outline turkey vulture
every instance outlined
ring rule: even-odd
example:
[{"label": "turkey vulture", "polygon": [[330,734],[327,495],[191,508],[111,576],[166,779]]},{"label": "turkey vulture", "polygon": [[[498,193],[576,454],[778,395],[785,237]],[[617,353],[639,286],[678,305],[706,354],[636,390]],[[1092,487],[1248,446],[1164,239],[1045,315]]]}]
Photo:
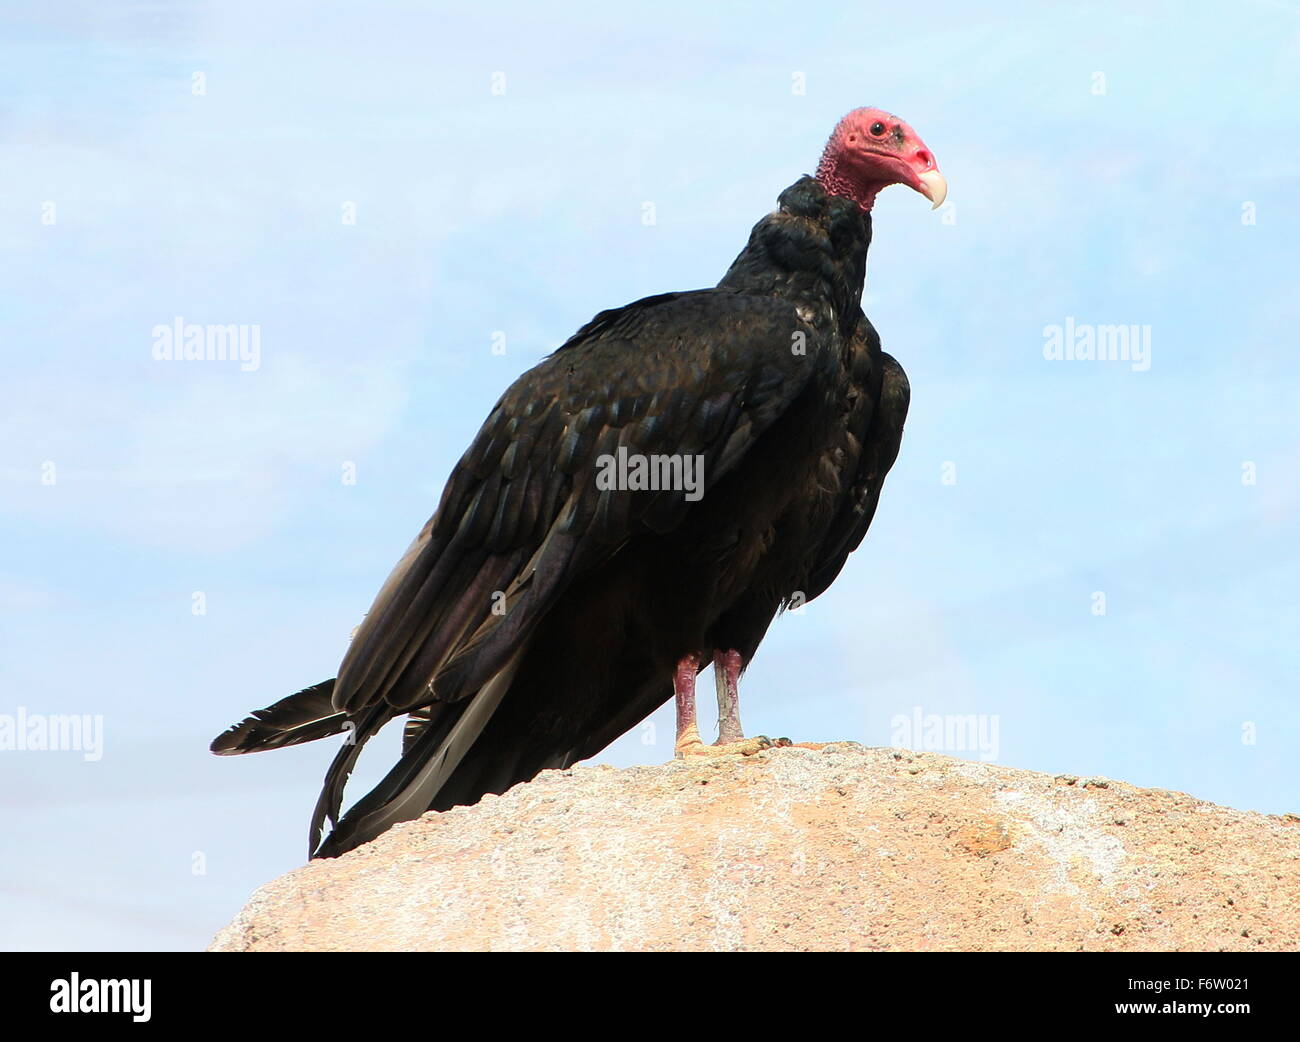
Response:
[{"label": "turkey vulture", "polygon": [[[451,474],[436,511],[389,576],[344,657],[337,677],[288,697],[229,729],[211,744],[216,754],[244,753],[349,733],[328,771],[311,825],[309,854],[334,857],[421,813],[461,805],[593,755],[675,695],[678,757],[752,752],[772,743],[743,736],[738,713],[737,681],[782,605],[822,594],[863,538],[899,444],[909,398],[907,379],[860,310],[874,198],[887,185],[904,183],[940,205],[947,189],[930,152],[908,125],[879,109],[857,109],[835,126],[816,172],[785,189],[716,288],[660,294],[600,313],[506,391]],[[391,719],[407,715],[402,757],[377,787],[339,818],[344,786],[364,743]],[[720,719],[718,743],[704,745],[695,724],[695,675],[711,661],[716,667]],[[320,843],[325,818],[334,828]]]}]

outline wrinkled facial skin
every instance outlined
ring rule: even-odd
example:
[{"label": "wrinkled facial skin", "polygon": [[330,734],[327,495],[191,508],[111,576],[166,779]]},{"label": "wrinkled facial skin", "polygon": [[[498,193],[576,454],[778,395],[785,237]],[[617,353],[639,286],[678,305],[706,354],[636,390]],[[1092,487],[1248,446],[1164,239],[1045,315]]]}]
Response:
[{"label": "wrinkled facial skin", "polygon": [[869,211],[878,192],[891,184],[904,184],[930,199],[936,209],[946,198],[947,186],[931,152],[909,125],[881,109],[861,108],[849,113],[836,127],[827,146],[818,169],[818,178],[829,191],[854,199],[864,211]]}]

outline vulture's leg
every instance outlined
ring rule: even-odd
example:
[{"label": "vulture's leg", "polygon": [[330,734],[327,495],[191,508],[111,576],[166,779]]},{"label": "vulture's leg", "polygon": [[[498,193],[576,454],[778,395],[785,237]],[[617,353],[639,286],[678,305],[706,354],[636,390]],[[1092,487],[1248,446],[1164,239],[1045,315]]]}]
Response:
[{"label": "vulture's leg", "polygon": [[734,754],[749,755],[770,747],[774,744],[764,736],[705,745],[700,738],[696,716],[695,687],[696,676],[699,668],[699,658],[693,654],[681,659],[676,666],[673,679],[676,709],[677,733],[675,747],[675,758],[686,758],[702,756],[718,756]]},{"label": "vulture's leg", "polygon": [[[719,716],[719,735],[716,746],[731,745],[744,740],[744,734],[739,715],[739,677],[744,665],[744,659],[739,651],[732,649],[725,652],[715,651],[714,666]],[[787,737],[774,740],[762,738],[774,746],[781,747],[793,744]]]},{"label": "vulture's leg", "polygon": [[684,748],[702,744],[699,734],[696,717],[695,684],[699,661],[695,655],[687,655],[680,660],[674,670],[673,681],[676,715],[676,732],[675,753],[678,758],[682,757]]},{"label": "vulture's leg", "polygon": [[743,665],[741,654],[735,650],[714,652],[714,667],[718,706],[719,736],[716,744],[721,745],[743,739],[743,730],[739,716],[738,693],[739,676]]}]

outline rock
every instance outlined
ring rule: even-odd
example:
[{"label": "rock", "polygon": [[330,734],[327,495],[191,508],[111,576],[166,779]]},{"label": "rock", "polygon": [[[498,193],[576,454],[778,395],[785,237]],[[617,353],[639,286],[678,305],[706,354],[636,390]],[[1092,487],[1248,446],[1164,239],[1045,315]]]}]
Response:
[{"label": "rock", "polygon": [[769,750],[752,756],[621,769],[595,765],[545,773],[497,798],[403,824],[344,858],[310,863],[260,888],[237,918],[213,942],[210,951],[365,950],[1294,950],[1300,947],[1300,820],[1225,809],[1176,792],[1138,788],[1108,779],[1045,775],[938,755],[838,744]]}]

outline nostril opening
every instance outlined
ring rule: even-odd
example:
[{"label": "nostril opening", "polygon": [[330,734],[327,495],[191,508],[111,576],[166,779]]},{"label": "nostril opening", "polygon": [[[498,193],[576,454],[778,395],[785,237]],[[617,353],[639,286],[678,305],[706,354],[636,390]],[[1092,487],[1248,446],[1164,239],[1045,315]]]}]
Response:
[{"label": "nostril opening", "polygon": [[922,149],[917,151],[915,158],[926,168],[933,166],[933,161],[932,157],[928,151]]}]

